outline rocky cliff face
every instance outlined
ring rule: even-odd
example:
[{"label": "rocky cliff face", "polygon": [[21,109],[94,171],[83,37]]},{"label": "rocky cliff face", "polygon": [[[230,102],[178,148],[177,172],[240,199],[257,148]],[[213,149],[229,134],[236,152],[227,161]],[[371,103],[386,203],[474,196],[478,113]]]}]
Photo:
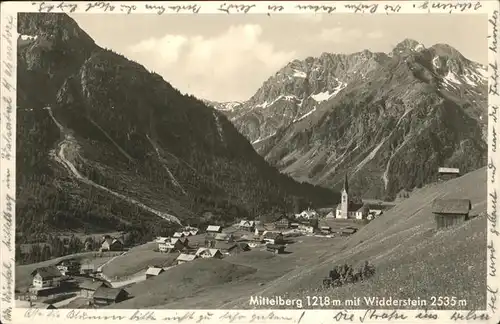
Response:
[{"label": "rocky cliff face", "polygon": [[18,86],[17,207],[17,229],[33,240],[53,231],[78,230],[132,230],[152,236],[162,234],[180,224],[228,223],[239,217],[253,217],[285,211],[297,199],[307,203],[320,204],[337,202],[338,194],[326,189],[296,182],[269,165],[238,132],[224,115],[193,97],[183,95],[158,75],[114,52],[101,48],[65,14],[19,14]]},{"label": "rocky cliff face", "polygon": [[236,126],[251,142],[259,153],[284,172],[299,180],[339,188],[345,172],[349,174],[351,185],[356,194],[381,198],[393,198],[402,190],[408,190],[434,180],[438,166],[457,167],[467,172],[485,165],[487,152],[486,135],[487,100],[485,67],[467,59],[451,46],[439,43],[427,49],[416,41],[407,39],[398,44],[390,53],[374,53],[367,50],[349,55],[324,53],[319,57],[311,57],[301,61],[292,61],[265,82],[262,86],[248,101],[237,107],[228,116]]}]

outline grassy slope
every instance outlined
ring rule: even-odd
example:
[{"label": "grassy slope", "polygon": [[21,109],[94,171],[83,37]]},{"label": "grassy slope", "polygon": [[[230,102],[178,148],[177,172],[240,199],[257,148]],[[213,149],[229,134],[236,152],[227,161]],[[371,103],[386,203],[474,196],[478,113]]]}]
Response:
[{"label": "grassy slope", "polygon": [[[449,231],[435,232],[431,205],[433,198],[470,198],[473,205],[472,216],[486,211],[486,170],[483,168],[442,184],[434,184],[420,190],[381,217],[373,221],[350,238],[341,249],[340,253],[332,252],[323,257],[313,266],[302,267],[287,274],[255,292],[256,295],[272,296],[282,294],[294,296],[316,293],[334,294],[340,299],[345,299],[355,296],[374,296],[400,298],[415,297],[428,298],[432,296],[454,296],[467,299],[467,308],[485,308],[486,296],[486,220],[484,216],[479,217]],[[340,288],[333,291],[321,291],[321,280],[334,265],[345,262],[355,265],[365,260],[369,260],[375,264],[378,272],[374,278],[365,283]],[[248,307],[248,299],[242,298],[227,306],[234,307]]]},{"label": "grassy slope", "polygon": [[103,273],[110,278],[118,277],[122,280],[126,279],[125,276],[130,276],[147,269],[149,265],[156,265],[169,266],[175,259],[178,255],[178,253],[165,253],[155,252],[153,249],[157,248],[158,244],[156,243],[147,243],[131,249],[125,254],[113,260],[102,268]]},{"label": "grassy slope", "polygon": [[[105,275],[111,278],[116,276],[123,280],[126,276],[130,276],[147,269],[149,265],[160,265],[164,267],[170,266],[175,260],[180,253],[166,253],[156,252],[153,250],[158,248],[158,243],[152,242],[131,248],[127,253],[115,259],[111,262],[105,265],[102,270]],[[205,235],[197,235],[188,237],[190,247],[196,247],[196,246],[204,243]]]},{"label": "grassy slope", "polygon": [[[235,282],[226,282],[213,287],[188,294],[181,300],[155,298],[133,306],[164,308],[249,308],[249,295],[273,296],[279,295],[293,297],[308,295],[328,295],[342,300],[357,296],[371,296],[401,298],[428,298],[432,296],[455,296],[460,299],[467,299],[467,308],[485,308],[486,272],[486,221],[484,215],[448,231],[436,232],[430,207],[433,198],[470,198],[473,204],[472,216],[486,211],[486,173],[484,168],[449,182],[431,185],[415,192],[412,196],[363,228],[349,239],[298,238],[298,242],[286,248],[294,253],[286,255],[272,256],[265,252],[253,251],[224,259],[224,261],[257,269],[257,271],[240,278]],[[322,291],[321,282],[334,265],[344,262],[356,265],[365,260],[369,260],[376,265],[378,273],[369,281],[328,291]],[[166,274],[163,285],[171,286],[171,282]],[[166,291],[165,286],[159,286],[155,289]],[[118,308],[131,307],[124,304]]]},{"label": "grassy slope", "polygon": [[134,298],[128,300],[118,304],[110,306],[112,308],[135,308],[152,307],[176,300],[195,296],[200,292],[222,284],[236,280],[255,271],[255,269],[248,267],[231,264],[223,260],[213,259],[198,259],[191,262],[179,265],[155,277],[136,284],[127,289]]}]

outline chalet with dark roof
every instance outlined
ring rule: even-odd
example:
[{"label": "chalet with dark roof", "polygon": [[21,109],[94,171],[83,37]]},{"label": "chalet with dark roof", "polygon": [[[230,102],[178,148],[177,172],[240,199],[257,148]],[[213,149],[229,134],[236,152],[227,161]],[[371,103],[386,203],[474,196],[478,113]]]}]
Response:
[{"label": "chalet with dark roof", "polygon": [[277,254],[281,254],[284,253],[285,249],[285,247],[284,245],[276,244],[270,244],[266,246],[266,250],[273,253]]},{"label": "chalet with dark roof", "polygon": [[435,199],[432,205],[432,209],[435,219],[437,229],[447,228],[461,223],[467,220],[469,216],[469,213],[472,207],[470,199]]},{"label": "chalet with dark roof", "polygon": [[80,296],[87,298],[92,298],[96,290],[102,286],[106,286],[103,281],[95,280],[86,280],[79,284],[80,292]]},{"label": "chalet with dark roof", "polygon": [[124,247],[123,243],[120,239],[114,238],[108,235],[106,235],[103,239],[101,246],[100,251],[123,251]]},{"label": "chalet with dark roof", "polygon": [[71,259],[69,260],[63,260],[56,264],[56,268],[60,271],[62,275],[70,275],[79,274],[80,264],[81,263],[76,260]]},{"label": "chalet with dark roof", "polygon": [[440,167],[438,169],[438,180],[441,181],[445,181],[459,177],[460,177],[460,171],[458,168]]},{"label": "chalet with dark roof", "polygon": [[117,288],[109,288],[104,286],[100,286],[100,287],[96,289],[93,295],[93,301],[94,305],[99,306],[106,306],[114,303],[118,303],[125,300],[129,298],[129,294],[126,290]]}]

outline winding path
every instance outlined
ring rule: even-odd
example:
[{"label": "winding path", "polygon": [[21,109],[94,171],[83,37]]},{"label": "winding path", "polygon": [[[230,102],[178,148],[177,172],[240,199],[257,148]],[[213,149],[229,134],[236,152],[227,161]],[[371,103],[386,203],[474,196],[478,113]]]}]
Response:
[{"label": "winding path", "polygon": [[82,182],[90,185],[94,187],[105,191],[117,197],[135,205],[168,221],[177,223],[182,225],[178,218],[170,214],[156,210],[134,199],[118,193],[98,184],[83,176],[67,158],[67,154],[78,156],[78,144],[71,131],[67,129],[61,124],[55,118],[50,107],[45,107],[48,113],[58,127],[61,133],[64,137],[62,141],[58,145],[58,149],[57,153],[53,152],[50,153],[51,156],[75,177]]}]

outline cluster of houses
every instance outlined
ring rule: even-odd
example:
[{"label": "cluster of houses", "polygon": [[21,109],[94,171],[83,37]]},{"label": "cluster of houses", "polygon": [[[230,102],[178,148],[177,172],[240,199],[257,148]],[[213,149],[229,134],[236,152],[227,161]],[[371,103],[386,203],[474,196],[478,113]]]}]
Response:
[{"label": "cluster of houses", "polygon": [[[38,303],[35,301],[43,297],[55,296],[59,294],[65,294],[77,291],[79,296],[88,299],[88,304],[97,307],[103,306],[119,302],[130,297],[124,289],[116,288],[112,288],[110,284],[96,277],[84,276],[87,272],[88,267],[78,267],[78,262],[74,260],[64,260],[55,265],[46,267],[41,267],[36,269],[31,273],[32,277],[32,284],[28,291],[28,296],[21,297],[28,307],[33,308],[38,308],[42,305],[49,305],[51,304]],[[55,308],[53,305],[48,308]]]},{"label": "cluster of houses", "polygon": [[[243,220],[235,227],[248,233],[236,237],[233,233],[223,232],[222,226],[214,225],[210,225],[205,229],[204,246],[191,246],[189,237],[195,235],[199,234],[199,230],[185,231],[177,232],[171,237],[157,237],[158,251],[164,253],[169,253],[176,252],[180,253],[176,260],[176,264],[180,264],[192,261],[199,258],[220,258],[248,251],[260,245],[268,244],[267,249],[275,253],[281,253],[284,251],[283,236],[282,232],[271,231],[267,231],[259,222]],[[289,228],[290,224],[287,218],[281,218],[278,222],[284,228]]]}]

